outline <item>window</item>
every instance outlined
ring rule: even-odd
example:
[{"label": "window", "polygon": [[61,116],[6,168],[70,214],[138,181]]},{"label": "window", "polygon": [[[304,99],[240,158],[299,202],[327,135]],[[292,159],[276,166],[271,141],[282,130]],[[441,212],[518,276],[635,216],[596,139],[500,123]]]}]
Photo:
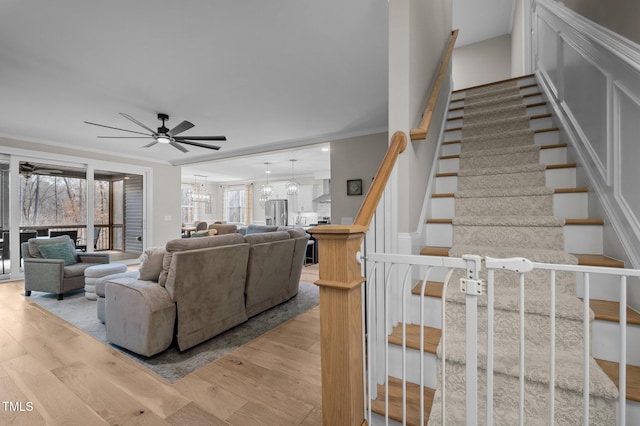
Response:
[{"label": "window", "polygon": [[225,195],[224,220],[231,223],[240,223],[247,224],[247,190],[245,186],[230,186],[225,189]]}]

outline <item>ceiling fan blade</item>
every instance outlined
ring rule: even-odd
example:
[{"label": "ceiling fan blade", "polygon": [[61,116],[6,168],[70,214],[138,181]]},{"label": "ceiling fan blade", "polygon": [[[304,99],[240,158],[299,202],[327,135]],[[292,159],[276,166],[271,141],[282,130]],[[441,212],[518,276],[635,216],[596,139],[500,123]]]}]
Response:
[{"label": "ceiling fan blade", "polygon": [[183,136],[174,138],[178,141],[190,140],[211,141],[225,141],[227,140],[225,136]]},{"label": "ceiling fan blade", "polygon": [[188,121],[182,121],[181,123],[169,131],[167,134],[172,137],[177,135],[193,127],[195,125]]},{"label": "ceiling fan blade", "polygon": [[149,139],[153,137],[150,135],[146,136],[135,137],[117,136],[97,136],[97,138],[108,138],[127,139],[132,139],[130,138],[139,139]]},{"label": "ceiling fan blade", "polygon": [[187,149],[179,145],[175,142],[169,142],[170,145],[184,153],[190,152]]},{"label": "ceiling fan blade", "polygon": [[158,143],[155,139],[154,141],[148,144],[143,146],[142,148],[149,148],[149,147],[153,146]]},{"label": "ceiling fan blade", "polygon": [[117,130],[129,132],[139,134],[150,136],[145,133],[140,132],[136,131],[132,131],[127,129],[118,128],[90,122],[86,121],[84,121],[84,123],[101,127]]},{"label": "ceiling fan blade", "polygon": [[118,113],[122,116],[126,118],[136,124],[144,128],[149,131],[154,135],[156,135],[157,134],[155,130],[153,130],[147,126],[131,116],[127,114],[123,113]]},{"label": "ceiling fan blade", "polygon": [[215,150],[219,150],[221,148],[218,146],[202,144],[197,142],[193,142],[185,140],[180,140],[176,139],[175,142],[203,148],[206,148]]}]

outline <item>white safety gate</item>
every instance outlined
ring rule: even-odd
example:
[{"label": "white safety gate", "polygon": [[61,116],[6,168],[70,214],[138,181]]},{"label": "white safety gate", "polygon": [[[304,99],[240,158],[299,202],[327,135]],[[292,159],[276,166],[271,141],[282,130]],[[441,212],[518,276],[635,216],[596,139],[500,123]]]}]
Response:
[{"label": "white safety gate", "polygon": [[[524,370],[525,366],[524,305],[527,274],[536,270],[548,270],[551,277],[550,296],[550,356],[548,424],[554,424],[555,405],[556,276],[559,271],[575,273],[577,280],[583,284],[583,326],[584,344],[582,417],[586,426],[589,418],[589,360],[591,356],[590,303],[590,278],[596,274],[614,277],[619,293],[620,308],[619,345],[619,391],[617,425],[629,424],[626,406],[627,323],[627,290],[629,277],[640,277],[640,270],[616,268],[538,263],[522,258],[499,259],[469,255],[461,258],[383,254],[373,253],[364,257],[366,280],[363,296],[365,300],[363,347],[365,355],[365,373],[364,377],[366,417],[370,424],[399,424],[389,418],[389,388],[390,378],[396,377],[402,384],[402,424],[407,424],[410,408],[407,403],[407,385],[419,386],[420,407],[418,416],[421,424],[426,424],[424,388],[434,387],[427,377],[427,368],[433,368],[433,361],[426,360],[424,354],[424,331],[427,321],[433,322],[434,313],[425,307],[425,287],[429,280],[444,281],[439,325],[442,330],[437,371],[431,373],[439,378],[441,389],[445,390],[446,380],[445,370],[446,296],[447,286],[459,286],[466,298],[466,425],[493,424],[494,336],[494,278],[496,270],[508,270],[519,274],[520,339],[519,346],[519,424],[524,424]],[[486,418],[478,419],[478,367],[477,362],[478,296],[487,292],[487,313]],[[408,359],[406,326],[411,323],[420,325],[420,353],[417,363]],[[401,359],[391,359],[388,338],[394,326],[402,327]],[[372,408],[378,395],[378,385],[384,390],[384,414],[376,414]],[[444,425],[447,417],[447,401],[443,396],[439,407]],[[454,269],[465,270],[459,282],[449,282]],[[421,290],[418,296],[410,294],[416,280],[421,280]],[[419,369],[418,378],[409,380],[408,369]],[[410,299],[419,297],[419,309]],[[486,280],[479,279],[481,270],[485,271]]]}]

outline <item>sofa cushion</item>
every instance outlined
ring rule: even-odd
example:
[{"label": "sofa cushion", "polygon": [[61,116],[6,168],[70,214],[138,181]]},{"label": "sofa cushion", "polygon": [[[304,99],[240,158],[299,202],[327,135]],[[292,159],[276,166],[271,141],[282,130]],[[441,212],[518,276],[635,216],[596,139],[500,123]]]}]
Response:
[{"label": "sofa cushion", "polygon": [[282,231],[274,231],[276,232],[257,233],[245,235],[244,240],[252,245],[266,243],[270,242],[290,239],[289,233]]},{"label": "sofa cushion", "polygon": [[163,268],[163,260],[165,252],[165,247],[153,247],[144,251],[140,259],[139,274],[141,280],[158,282],[158,280]]},{"label": "sofa cushion", "polygon": [[39,250],[43,258],[48,259],[60,259],[64,261],[64,265],[67,266],[72,265],[77,263],[76,259],[67,242],[61,241],[56,243],[40,245]]},{"label": "sofa cushion", "polygon": [[238,234],[227,234],[208,238],[181,238],[168,241],[165,247],[166,252],[163,258],[163,267],[158,280],[159,284],[165,286],[171,264],[172,256],[174,252],[212,247],[216,247],[225,245],[240,244],[245,242],[243,237]]},{"label": "sofa cushion", "polygon": [[258,233],[274,232],[278,230],[278,226],[276,225],[270,226],[272,225],[261,225],[251,224],[249,225],[248,225],[245,231],[245,235],[248,235]]},{"label": "sofa cushion", "polygon": [[233,224],[212,224],[208,226],[209,231],[210,230],[216,230],[218,236],[219,235],[230,234],[238,232],[237,231],[237,225]]}]

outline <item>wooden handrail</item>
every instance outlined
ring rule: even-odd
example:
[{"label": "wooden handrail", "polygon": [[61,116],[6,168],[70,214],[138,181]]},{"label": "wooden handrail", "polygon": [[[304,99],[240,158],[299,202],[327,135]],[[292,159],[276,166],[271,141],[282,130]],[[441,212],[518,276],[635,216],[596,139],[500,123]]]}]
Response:
[{"label": "wooden handrail", "polygon": [[404,132],[398,131],[393,134],[389,148],[376,174],[375,178],[357,215],[354,223],[357,225],[368,227],[375,213],[375,211],[380,200],[397,159],[399,155],[405,150],[407,143],[407,137]]},{"label": "wooden handrail", "polygon": [[425,139],[429,129],[434,111],[442,86],[445,75],[450,63],[453,50],[458,34],[458,30],[453,30],[448,45],[443,58],[441,61],[438,73],[426,107],[419,125],[410,131],[411,140],[421,140]]}]

